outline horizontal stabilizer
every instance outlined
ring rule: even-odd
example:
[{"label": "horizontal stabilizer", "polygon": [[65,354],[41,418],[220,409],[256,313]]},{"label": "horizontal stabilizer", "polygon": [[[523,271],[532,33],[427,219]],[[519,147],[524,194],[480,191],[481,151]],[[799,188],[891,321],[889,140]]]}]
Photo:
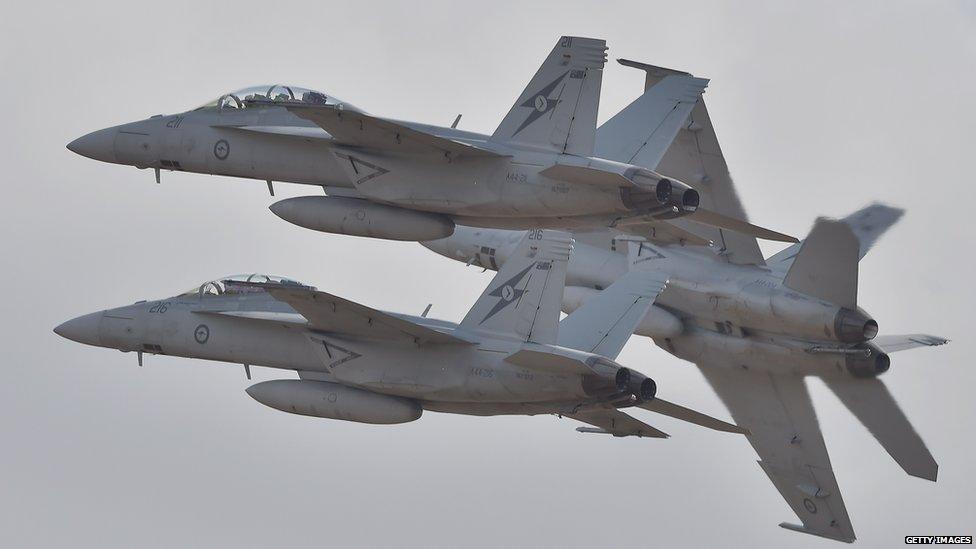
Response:
[{"label": "horizontal stabilizer", "polygon": [[669,438],[668,434],[615,409],[598,408],[585,410],[570,414],[563,414],[567,417],[598,427],[602,431],[584,429],[579,432],[604,432],[618,437],[633,436],[655,438]]},{"label": "horizontal stabilizer", "polygon": [[708,247],[713,245],[713,241],[701,237],[689,231],[679,227],[673,220],[625,220],[615,224],[614,229],[625,234],[639,237],[658,244],[673,244]]},{"label": "horizontal stabilizer", "polygon": [[637,404],[640,408],[697,425],[718,431],[742,434],[749,434],[748,430],[738,426],[676,404],[655,397],[652,401]]},{"label": "horizontal stabilizer", "polygon": [[877,379],[832,378],[822,377],[824,381],[845,405],[874,436],[883,447],[908,474],[933,481],[937,478],[938,466],[928,449],[881,380]]},{"label": "horizontal stabilizer", "polygon": [[842,307],[856,309],[857,299],[859,243],[851,227],[842,221],[820,218],[802,244],[783,282],[785,286],[802,293]]},{"label": "horizontal stabilizer", "polygon": [[886,353],[891,353],[926,346],[938,346],[946,344],[950,341],[942,337],[923,334],[910,334],[906,335],[890,335],[878,336],[872,340],[872,344],[877,346]]},{"label": "horizontal stabilizer", "polygon": [[686,75],[671,75],[650,89],[598,128],[594,156],[615,161],[642,166],[654,170],[670,146],[708,84],[708,80]]},{"label": "horizontal stabilizer", "polygon": [[762,239],[775,241],[795,243],[799,241],[797,238],[762,227],[750,223],[746,221],[715,212],[708,209],[699,207],[696,211],[687,218],[692,221],[718,228],[734,231],[740,234]]}]

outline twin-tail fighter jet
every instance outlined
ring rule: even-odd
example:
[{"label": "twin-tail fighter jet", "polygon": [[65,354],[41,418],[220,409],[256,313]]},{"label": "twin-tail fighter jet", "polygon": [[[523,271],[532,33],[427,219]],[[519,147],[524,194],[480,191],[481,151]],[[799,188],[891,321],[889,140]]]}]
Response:
[{"label": "twin-tail fighter jet", "polygon": [[59,335],[81,343],[137,353],[141,365],[144,352],[245,364],[262,366],[297,371],[299,378],[264,381],[246,389],[260,403],[289,413],[375,424],[395,424],[417,420],[424,410],[481,416],[559,414],[593,426],[581,429],[621,436],[668,437],[665,433],[620,410],[641,408],[721,431],[742,433],[740,428],[658,398],[654,380],[613,361],[666,282],[653,273],[637,270],[621,278],[604,293],[560,322],[560,306],[572,241],[567,233],[538,230],[524,236],[505,265],[459,324],[375,310],[289,279],[259,275],[228,277],[172,297],[101,311],[70,320],[54,329]]},{"label": "twin-tail fighter jet", "polygon": [[[879,376],[890,370],[892,352],[947,343],[945,338],[921,334],[879,335],[879,325],[858,303],[858,264],[880,236],[904,214],[901,210],[876,203],[841,220],[819,219],[805,240],[765,259],[754,238],[717,229],[686,227],[716,246],[688,245],[650,236],[628,260],[620,243],[633,237],[609,230],[577,231],[575,253],[569,262],[563,310],[569,313],[604,295],[624,273],[633,273],[635,267],[669,282],[635,329],[668,353],[697,365],[761,458],[760,466],[803,524],[781,523],[783,528],[847,542],[856,538],[834,474],[804,377],[819,377],[909,475],[936,481],[937,463]],[[725,215],[746,219],[703,101],[699,101],[661,163],[645,167],[699,182],[702,203]],[[459,226],[452,237],[422,244],[445,257],[490,269],[503,268],[522,232]],[[672,70],[626,61],[646,71],[649,91],[663,84]]]},{"label": "twin-tail fighter jet", "polygon": [[701,207],[697,190],[685,183],[644,168],[663,154],[707,85],[707,80],[675,74],[652,92],[636,100],[603,127],[616,138],[597,142],[596,124],[606,46],[604,39],[562,37],[492,135],[377,117],[331,95],[292,86],[263,86],[230,93],[194,110],[171,116],[160,116],[93,132],[70,143],[68,149],[93,159],[155,170],[158,182],[161,170],[186,171],[266,180],[272,192],[275,180],[323,186],[328,196],[295,197],[271,205],[272,212],[290,222],[324,232],[402,240],[431,240],[451,235],[456,224],[501,228],[542,228],[617,227],[632,234],[667,233],[679,239],[692,237],[668,220],[681,218],[775,240],[796,241],[792,238]]}]

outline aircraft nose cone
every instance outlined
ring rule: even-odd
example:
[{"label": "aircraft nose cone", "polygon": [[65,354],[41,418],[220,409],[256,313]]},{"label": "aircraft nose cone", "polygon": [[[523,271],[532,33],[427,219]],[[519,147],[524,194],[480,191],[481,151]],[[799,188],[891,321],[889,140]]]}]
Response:
[{"label": "aircraft nose cone", "polygon": [[55,333],[65,338],[81,343],[96,346],[100,346],[99,329],[102,313],[98,312],[84,315],[74,318],[63,323],[54,328]]},{"label": "aircraft nose cone", "polygon": [[107,129],[98,130],[78,138],[68,144],[67,148],[77,154],[96,160],[105,162],[116,163],[116,158],[114,144],[117,132],[116,128],[105,128]]}]

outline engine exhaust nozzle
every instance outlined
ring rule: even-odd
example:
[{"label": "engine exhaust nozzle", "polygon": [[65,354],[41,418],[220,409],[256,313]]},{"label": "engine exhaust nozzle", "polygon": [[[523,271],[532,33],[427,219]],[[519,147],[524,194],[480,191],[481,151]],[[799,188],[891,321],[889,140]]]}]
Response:
[{"label": "engine exhaust nozzle", "polygon": [[834,321],[834,332],[838,340],[847,343],[860,343],[871,340],[878,334],[879,328],[878,323],[873,319],[868,316],[862,311],[843,308],[837,312]]}]

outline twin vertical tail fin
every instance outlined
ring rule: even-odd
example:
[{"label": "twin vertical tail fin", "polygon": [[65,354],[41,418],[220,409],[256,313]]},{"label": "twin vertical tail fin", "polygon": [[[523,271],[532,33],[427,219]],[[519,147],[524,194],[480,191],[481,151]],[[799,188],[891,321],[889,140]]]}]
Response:
[{"label": "twin vertical tail fin", "polygon": [[603,69],[606,61],[606,41],[598,39],[563,36],[559,41],[491,137],[491,141],[538,149],[559,154],[591,156],[593,152]]},{"label": "twin vertical tail fin", "polygon": [[709,80],[688,75],[669,75],[599,127],[596,134],[595,156],[602,158],[655,169],[684,125],[690,113],[699,100]]},{"label": "twin vertical tail fin", "polygon": [[[863,258],[885,232],[897,223],[904,214],[904,210],[879,203],[874,203],[855,212],[840,220],[851,228],[859,243],[859,258]],[[802,243],[788,247],[766,260],[770,267],[776,269],[787,269],[791,265],[799,250]]]},{"label": "twin vertical tail fin", "polygon": [[565,281],[567,263],[573,247],[573,239],[568,233],[546,230],[529,230],[478,300],[460,323],[461,328],[502,337],[513,337],[523,341],[541,344],[555,344],[557,339],[558,324]]},{"label": "twin vertical tail fin", "polygon": [[787,248],[769,258],[766,263],[773,269],[788,270],[784,283],[787,287],[830,302],[853,309],[856,305],[858,263],[886,231],[902,217],[904,210],[876,203],[859,210],[840,220],[818,219],[806,240]]},{"label": "twin vertical tail fin", "polygon": [[859,241],[850,227],[842,221],[819,218],[808,236],[801,245],[783,282],[785,286],[797,291],[852,310],[857,308],[857,293],[859,250]]}]

